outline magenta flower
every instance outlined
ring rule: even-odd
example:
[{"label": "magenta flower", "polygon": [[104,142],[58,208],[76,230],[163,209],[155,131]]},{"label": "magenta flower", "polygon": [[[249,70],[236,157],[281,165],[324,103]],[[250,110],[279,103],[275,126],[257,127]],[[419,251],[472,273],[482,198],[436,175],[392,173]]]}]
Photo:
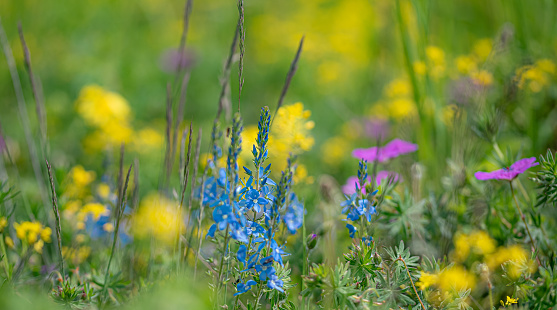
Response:
[{"label": "magenta flower", "polygon": [[409,142],[398,139],[394,139],[387,144],[383,147],[373,147],[365,149],[355,149],[352,154],[355,158],[362,159],[369,161],[375,161],[384,162],[392,158],[396,158],[400,155],[416,151],[419,147],[417,145]]},{"label": "magenta flower", "polygon": [[[343,193],[350,196],[356,192],[356,186],[361,187],[359,183],[358,177],[354,176],[350,176],[347,180],[345,185],[342,186]],[[399,177],[397,173],[386,171],[378,171],[376,177],[376,183],[378,187],[382,182],[388,180],[389,176],[393,176],[394,182],[398,181]],[[366,183],[371,182],[371,178],[372,177],[368,176]],[[362,188],[363,194],[366,194],[365,188]]]},{"label": "magenta flower", "polygon": [[490,172],[486,172],[478,171],[473,175],[479,180],[486,180],[493,179],[506,180],[510,181],[517,177],[520,174],[524,172],[528,169],[537,165],[540,164],[536,162],[536,157],[531,157],[522,159],[521,159],[514,163],[509,167]]}]

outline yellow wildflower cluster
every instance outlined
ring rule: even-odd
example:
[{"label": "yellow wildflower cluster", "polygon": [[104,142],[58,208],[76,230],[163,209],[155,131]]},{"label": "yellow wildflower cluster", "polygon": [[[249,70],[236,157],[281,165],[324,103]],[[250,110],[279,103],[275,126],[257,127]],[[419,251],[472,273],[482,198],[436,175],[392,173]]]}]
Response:
[{"label": "yellow wildflower cluster", "polygon": [[308,120],[311,115],[311,111],[305,110],[303,104],[299,102],[294,104],[284,106],[279,109],[271,131],[273,138],[273,150],[279,153],[291,153],[298,154],[304,151],[308,151],[314,145],[314,140],[309,131],[314,128],[315,124],[313,121]]},{"label": "yellow wildflower cluster", "polygon": [[548,59],[541,59],[532,65],[526,66],[519,68],[516,72],[516,77],[518,85],[521,89],[525,88],[535,93],[539,92],[549,85],[555,76],[557,72],[555,63]]},{"label": "yellow wildflower cluster", "polygon": [[[312,113],[308,110],[304,110],[303,104],[298,102],[294,104],[281,107],[278,111],[269,135],[268,145],[269,151],[269,161],[272,165],[275,172],[279,172],[285,169],[287,159],[290,153],[297,155],[305,151],[310,150],[314,143],[314,139],[310,133],[310,131],[315,125],[314,121],[308,120]],[[252,159],[251,151],[256,139],[258,133],[258,129],[256,125],[252,125],[246,127],[242,133],[242,152],[239,161],[239,166],[248,166]],[[294,178],[294,182],[298,182],[313,183],[313,178],[308,175],[306,167],[298,163]]]},{"label": "yellow wildflower cluster", "polygon": [[481,69],[480,64],[486,60],[490,54],[492,49],[492,43],[491,39],[479,39],[474,45],[472,54],[458,56],[455,60],[455,66],[459,74],[470,77],[475,84],[483,86],[490,86],[493,82],[493,76],[488,70]]},{"label": "yellow wildflower cluster", "polygon": [[150,194],[141,201],[139,209],[133,219],[133,233],[140,238],[144,238],[148,236],[153,236],[158,240],[166,244],[171,245],[175,238],[183,229],[181,218],[182,218],[178,208],[178,202],[170,200],[158,194]]},{"label": "yellow wildflower cluster", "polygon": [[77,165],[71,169],[67,176],[64,194],[65,196],[73,198],[83,198],[89,191],[89,185],[95,180],[96,176],[95,171],[86,171],[83,166]]},{"label": "yellow wildflower cluster", "polygon": [[14,226],[17,236],[22,242],[26,242],[29,246],[33,246],[36,252],[41,253],[45,242],[50,243],[51,239],[52,230],[48,227],[44,227],[41,223],[37,222],[32,222],[26,221],[21,223],[15,223]]},{"label": "yellow wildflower cluster", "polygon": [[[377,12],[367,0],[334,1],[324,5],[323,1],[294,0],[289,2],[287,6],[282,3],[264,2],[262,12],[270,12],[254,16],[252,26],[256,52],[255,57],[259,63],[273,63],[283,58],[285,51],[294,53],[301,37],[305,34],[304,54],[314,69],[317,83],[322,86],[321,90],[327,92],[333,89],[347,89],[341,85],[349,85],[350,77],[364,71],[369,65],[370,61],[371,47],[368,43],[370,38],[374,35],[374,28],[384,20],[383,16]],[[273,39],[280,37],[281,41]]]},{"label": "yellow wildflower cluster", "polygon": [[386,85],[384,89],[384,97],[380,101],[373,104],[369,112],[370,116],[377,118],[391,118],[397,120],[401,120],[416,115],[417,111],[416,106],[412,98],[412,87],[407,79],[398,78]]},{"label": "yellow wildflower cluster", "polygon": [[75,266],[79,265],[82,263],[90,256],[91,252],[91,248],[87,246],[78,247],[77,249],[75,248],[69,248],[63,245],[62,250],[62,255],[65,259],[65,260],[69,261]]},{"label": "yellow wildflower cluster", "polygon": [[90,125],[96,129],[85,141],[86,148],[91,151],[96,151],[119,145],[123,143],[127,144],[133,142],[134,149],[138,151],[159,147],[163,141],[163,137],[155,130],[148,128],[141,130],[136,134],[131,125],[131,112],[128,101],[120,95],[116,93],[108,91],[97,85],[90,85],[84,87],[81,91],[76,103],[78,114]]},{"label": "yellow wildflower cluster", "polygon": [[518,302],[518,298],[512,298],[508,296],[507,297],[507,298],[505,302],[504,302],[501,300],[500,302],[503,307],[504,307],[519,303]]},{"label": "yellow wildflower cluster", "polygon": [[455,265],[436,274],[427,273],[422,271],[419,280],[417,283],[418,287],[422,290],[435,286],[441,290],[445,294],[449,294],[470,288],[475,288],[476,280],[474,275],[461,266]]},{"label": "yellow wildflower cluster", "polygon": [[471,251],[475,254],[481,255],[485,255],[492,254],[496,248],[496,244],[494,240],[484,231],[476,231],[469,234],[464,234],[460,233],[456,234],[454,240],[455,250],[453,253],[453,259],[459,262],[465,261],[468,257]]}]

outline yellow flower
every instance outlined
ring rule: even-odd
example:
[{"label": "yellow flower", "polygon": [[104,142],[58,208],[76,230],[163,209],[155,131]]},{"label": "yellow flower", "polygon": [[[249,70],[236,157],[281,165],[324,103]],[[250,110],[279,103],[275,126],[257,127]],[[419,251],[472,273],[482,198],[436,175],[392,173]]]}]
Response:
[{"label": "yellow flower", "polygon": [[470,252],[470,242],[468,236],[464,234],[458,233],[455,236],[454,241],[455,251],[453,252],[454,258],[456,261],[461,262],[465,260],[468,256]]},{"label": "yellow flower", "polygon": [[469,240],[474,246],[474,251],[478,254],[482,255],[486,255],[490,254],[494,252],[496,248],[496,242],[484,231],[478,231],[471,234]]},{"label": "yellow flower", "polygon": [[310,110],[304,110],[304,105],[299,102],[294,104],[281,107],[278,112],[271,131],[279,151],[285,151],[287,154],[291,152],[295,154],[298,154],[303,151],[307,151],[314,145],[314,140],[309,131],[314,127],[315,123],[308,120],[311,115]]},{"label": "yellow flower", "polygon": [[533,92],[540,92],[545,86],[549,85],[550,81],[550,73],[556,69],[552,66],[550,61],[546,60],[541,60],[534,65],[524,66],[516,70],[516,75],[517,83],[519,88],[524,88],[525,85],[527,85],[529,90]]},{"label": "yellow flower", "polygon": [[98,196],[104,199],[107,199],[109,196],[111,192],[110,187],[109,185],[105,183],[102,183],[97,186],[97,192]]},{"label": "yellow flower", "polygon": [[14,226],[18,238],[23,241],[27,241],[28,244],[31,245],[38,241],[51,242],[51,236],[52,230],[48,227],[44,229],[42,224],[38,222],[30,222],[26,221],[21,223],[15,223]]},{"label": "yellow flower", "polygon": [[84,262],[89,256],[91,252],[91,248],[86,246],[80,247],[76,249],[63,246],[62,249],[62,256],[66,259],[72,262],[73,265],[78,265]]},{"label": "yellow flower", "polygon": [[85,195],[88,191],[87,187],[95,180],[96,176],[95,172],[91,171],[86,171],[83,166],[79,165],[73,167],[68,174],[67,185],[66,184],[65,195],[72,197],[81,197]]},{"label": "yellow flower", "polygon": [[349,149],[349,144],[344,137],[336,136],[325,141],[325,142],[322,146],[321,150],[322,158],[324,162],[330,165],[338,165],[347,154],[346,150]]},{"label": "yellow flower", "polygon": [[134,223],[133,225],[134,233],[137,237],[143,238],[149,235],[153,236],[158,240],[170,245],[178,234],[183,228],[180,221],[181,215],[178,209],[178,203],[158,194],[151,194],[143,199],[141,203],[138,211],[133,219]]},{"label": "yellow flower", "polygon": [[490,54],[492,49],[492,40],[488,38],[485,39],[481,39],[477,41],[476,42],[473,47],[474,54],[478,56],[478,57],[481,61],[485,61]]},{"label": "yellow flower", "polygon": [[8,247],[13,249],[14,247],[14,242],[12,238],[8,236],[5,237],[5,242]]},{"label": "yellow flower", "polygon": [[479,70],[481,71],[473,72],[470,75],[470,76],[474,82],[475,83],[479,85],[486,86],[490,86],[493,82],[493,77],[491,73],[485,70]]},{"label": "yellow flower", "polygon": [[434,46],[428,46],[425,51],[426,57],[428,61],[428,65],[430,69],[430,75],[434,78],[440,78],[444,74],[445,68],[445,54],[443,50],[438,47]]},{"label": "yellow flower", "polygon": [[308,184],[312,184],[314,180],[314,178],[313,177],[308,175],[308,172],[306,166],[302,164],[298,164],[295,172],[293,178],[294,183],[300,183],[302,182]]},{"label": "yellow flower", "polygon": [[84,230],[85,228],[85,223],[82,221],[80,221],[76,223],[76,228],[79,230]]},{"label": "yellow flower", "polygon": [[33,248],[34,246],[34,249],[37,253],[42,254],[42,250],[44,246],[44,241],[42,240],[37,241],[39,242],[34,243]]},{"label": "yellow flower", "polygon": [[457,265],[443,271],[438,275],[438,279],[437,284],[439,288],[445,292],[452,292],[453,289],[458,291],[470,288],[474,288],[476,280],[475,280],[474,276],[462,267]]},{"label": "yellow flower", "polygon": [[164,142],[164,137],[157,131],[151,128],[145,128],[137,132],[136,136],[133,141],[134,143],[134,147],[137,151],[141,153],[146,151],[160,148]]},{"label": "yellow flower", "polygon": [[410,95],[412,90],[409,82],[405,79],[396,79],[392,81],[385,87],[385,95],[390,98],[394,98],[404,96],[408,96]]},{"label": "yellow flower", "polygon": [[91,85],[83,88],[81,91],[76,103],[78,112],[89,124],[99,127],[106,125],[109,122],[115,120],[119,122],[123,121],[127,121],[130,115],[130,108],[128,102],[123,97],[116,93],[108,91],[97,85]]},{"label": "yellow flower", "polygon": [[64,206],[62,214],[63,214],[63,217],[69,220],[78,212],[81,207],[81,202],[78,200],[69,200]]},{"label": "yellow flower", "polygon": [[554,62],[548,59],[540,59],[542,60],[538,60],[535,64],[536,67],[545,72],[552,75],[556,73],[556,66]]},{"label": "yellow flower", "polygon": [[47,227],[43,229],[40,234],[41,235],[41,239],[46,242],[50,243],[51,241],[51,239],[52,231],[50,227]]},{"label": "yellow flower", "polygon": [[422,291],[431,286],[436,284],[439,277],[435,274],[431,274],[423,271],[421,271],[421,275],[419,279],[419,282],[416,283],[420,289]]},{"label": "yellow flower", "polygon": [[106,207],[105,205],[98,203],[89,203],[82,207],[82,208],[79,212],[77,217],[80,222],[85,221],[88,215],[92,215],[93,218],[96,222],[101,216],[105,215],[109,215],[109,211]]},{"label": "yellow flower", "polygon": [[103,226],[103,230],[107,232],[111,232],[114,231],[114,225],[111,223],[105,223]]},{"label": "yellow flower", "polygon": [[508,306],[513,304],[517,304],[519,298],[512,298],[508,296],[507,297],[506,302],[504,302],[501,300],[500,302],[502,306]]},{"label": "yellow flower", "polygon": [[416,115],[417,111],[416,107],[414,103],[411,99],[405,98],[399,98],[391,101],[388,106],[389,112],[392,118],[399,120]]},{"label": "yellow flower", "polygon": [[4,228],[7,227],[8,223],[6,217],[0,217],[0,233],[2,233]]},{"label": "yellow flower", "polygon": [[77,243],[81,243],[85,242],[86,238],[87,237],[83,234],[77,234],[75,239]]},{"label": "yellow flower", "polygon": [[467,56],[460,56],[455,59],[457,70],[462,74],[468,74],[476,71],[477,69],[477,63],[474,59],[473,57]]},{"label": "yellow flower", "polygon": [[423,76],[427,71],[427,67],[424,61],[415,61],[413,65],[414,72],[418,75]]}]

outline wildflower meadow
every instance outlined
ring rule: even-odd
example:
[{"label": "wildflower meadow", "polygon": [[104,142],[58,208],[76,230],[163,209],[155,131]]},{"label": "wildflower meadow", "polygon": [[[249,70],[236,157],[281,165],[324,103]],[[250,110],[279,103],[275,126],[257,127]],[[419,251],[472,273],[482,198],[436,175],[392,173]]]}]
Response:
[{"label": "wildflower meadow", "polygon": [[0,310],[47,309],[243,309],[304,309],[557,309],[557,5],[556,1],[308,0],[261,1],[227,0],[46,1],[1,0],[0,9]]}]

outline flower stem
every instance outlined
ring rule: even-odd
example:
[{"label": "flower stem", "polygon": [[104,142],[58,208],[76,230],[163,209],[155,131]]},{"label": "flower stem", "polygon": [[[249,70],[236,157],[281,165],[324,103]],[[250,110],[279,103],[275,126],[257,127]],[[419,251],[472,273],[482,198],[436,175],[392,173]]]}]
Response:
[{"label": "flower stem", "polygon": [[534,239],[533,239],[529,229],[529,227],[527,223],[524,215],[519,206],[518,201],[515,194],[514,189],[512,182],[512,181],[509,182],[510,186],[512,195],[515,202],[516,207],[525,226],[529,237],[532,243],[533,251],[535,253],[537,253],[537,248]]},{"label": "flower stem", "polygon": [[[223,282],[221,281],[222,273],[224,265],[224,261],[226,254],[229,237],[229,230],[230,226],[228,224],[225,231],[225,235],[223,247],[223,251],[219,267],[219,270],[217,276],[217,288],[215,291],[216,296],[215,300],[218,305],[218,294],[220,291]],[[226,297],[225,300],[226,302]]]},{"label": "flower stem", "polygon": [[2,233],[0,233],[0,249],[2,252],[2,259],[4,263],[4,267],[6,274],[6,278],[9,280],[11,277],[10,271],[8,258],[7,253],[5,246],[4,239],[4,234]]},{"label": "flower stem", "polygon": [[407,274],[412,285],[414,291],[421,305],[422,309],[426,310],[426,309],[417,291],[408,268],[404,260],[400,255],[396,260],[400,260],[404,264]]}]

